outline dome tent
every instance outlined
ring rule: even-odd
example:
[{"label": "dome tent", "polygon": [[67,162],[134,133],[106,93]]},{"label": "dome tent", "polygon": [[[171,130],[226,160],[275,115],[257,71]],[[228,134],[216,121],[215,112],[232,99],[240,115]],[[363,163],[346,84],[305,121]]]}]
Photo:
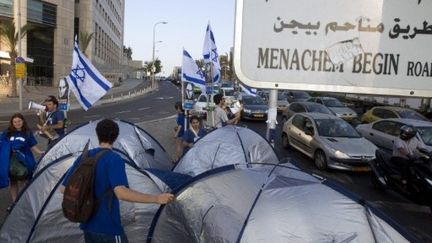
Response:
[{"label": "dome tent", "polygon": [[172,243],[181,242],[303,242],[417,242],[416,238],[409,234],[379,211],[363,201],[353,197],[330,181],[318,179],[298,170],[289,164],[273,165],[261,165],[257,167],[236,166],[232,165],[218,168],[199,175],[182,188],[176,191],[176,201],[160,208],[152,224],[147,241],[153,243],[168,242]]},{"label": "dome tent", "polygon": [[228,125],[215,130],[209,133],[197,141],[192,148],[187,151],[179,160],[173,171],[194,176],[211,169],[231,164],[269,163],[276,164],[280,162],[273,148],[266,139],[259,134],[252,130],[244,127]]},{"label": "dome tent", "polygon": [[[77,223],[73,223],[67,220],[63,215],[61,205],[63,194],[58,190],[67,171],[78,156],[74,154],[68,154],[48,164],[35,175],[32,181],[21,194],[15,205],[3,225],[0,231],[0,242],[42,242],[46,243],[51,242],[73,243],[84,242],[83,234]],[[142,242],[144,241],[153,217],[159,207],[157,204],[152,204],[132,203],[120,201],[122,223],[130,242]],[[154,173],[144,170],[139,169],[134,162],[130,160],[127,155],[116,149],[114,150],[122,156],[125,166],[130,188],[144,193],[157,194],[164,192],[171,191],[170,187]],[[185,180],[189,178],[170,172],[163,172],[159,171],[159,173],[169,173],[169,177],[177,177],[177,182],[181,184]]]},{"label": "dome tent", "polygon": [[[119,136],[113,145],[113,147],[127,154],[136,164],[139,168],[154,168],[164,170],[171,170],[172,166],[172,162],[169,156],[163,147],[153,137],[140,127],[128,122],[120,120],[115,120],[119,127]],[[96,120],[85,123],[74,129],[54,144],[39,161],[35,172],[39,171],[49,163],[67,154],[81,153],[86,143],[90,140],[90,149],[98,146],[98,141],[95,129],[97,124],[101,120]]]}]

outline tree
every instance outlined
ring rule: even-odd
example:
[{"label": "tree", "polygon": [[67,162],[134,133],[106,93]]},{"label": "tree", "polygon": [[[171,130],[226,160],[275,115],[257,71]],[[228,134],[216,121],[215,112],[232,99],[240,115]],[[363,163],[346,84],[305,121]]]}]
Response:
[{"label": "tree", "polygon": [[[163,65],[162,67],[161,62],[159,59],[156,59],[154,63],[155,69],[154,75],[155,74],[160,73],[162,69]],[[144,64],[143,70],[146,72],[151,72],[151,68],[153,65],[152,61],[146,61]]]},{"label": "tree", "polygon": [[123,53],[125,53],[128,59],[131,60],[132,60],[132,53],[133,55],[132,49],[131,47],[127,47],[126,49],[126,46],[123,46]]},{"label": "tree", "polygon": [[94,33],[81,32],[80,30],[78,41],[79,47],[82,53],[87,57],[86,51],[90,43],[94,36]]},{"label": "tree", "polygon": [[21,27],[21,37],[16,30],[14,21],[0,21],[0,35],[3,41],[8,47],[8,51],[10,58],[10,70],[11,86],[10,97],[17,97],[17,82],[15,73],[16,71],[16,59],[18,54],[16,48],[20,40],[24,38],[27,33],[30,29],[29,25],[25,25]]}]

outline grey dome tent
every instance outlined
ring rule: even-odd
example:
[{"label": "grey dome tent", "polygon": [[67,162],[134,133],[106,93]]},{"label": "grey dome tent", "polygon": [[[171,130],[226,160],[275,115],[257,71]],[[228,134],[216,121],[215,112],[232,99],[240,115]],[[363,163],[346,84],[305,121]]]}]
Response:
[{"label": "grey dome tent", "polygon": [[[119,136],[113,145],[113,147],[127,154],[136,164],[140,168],[152,168],[170,171],[173,165],[170,157],[161,145],[153,137],[140,127],[128,122],[120,120],[115,120],[120,129]],[[83,150],[84,147],[88,140],[90,140],[90,149],[98,146],[97,136],[95,130],[97,123],[101,120],[96,120],[85,123],[71,131],[52,146],[39,161],[35,173],[39,171],[51,162],[65,155],[70,154],[78,153]]]},{"label": "grey dome tent", "polygon": [[231,164],[269,163],[276,164],[280,162],[273,148],[266,139],[259,134],[252,130],[244,127],[230,125],[214,130],[197,141],[192,148],[187,151],[179,160],[173,171],[194,176],[204,172],[208,170]]},{"label": "grey dome tent", "polygon": [[[46,243],[50,242],[75,243],[84,242],[83,234],[77,223],[73,223],[67,220],[63,215],[61,205],[63,194],[58,190],[65,175],[65,174],[77,157],[77,154],[68,154],[48,164],[35,175],[32,181],[20,195],[20,196],[3,225],[0,231],[0,242],[41,242]],[[164,192],[171,191],[172,183],[165,183],[165,180],[160,179],[163,173],[170,174],[164,176],[170,178],[173,183],[173,177],[178,177],[177,185],[181,184],[186,178],[171,172],[164,172],[159,171],[159,176],[154,169],[152,172],[139,169],[133,161],[124,153],[116,149],[115,151],[123,157],[130,188],[142,192],[152,194],[157,194]],[[122,223],[125,227],[125,231],[131,243],[132,242],[144,242],[153,217],[160,205],[152,204],[131,203],[120,201]]]},{"label": "grey dome tent", "polygon": [[407,233],[378,210],[351,195],[332,182],[319,179],[300,171],[289,163],[278,165],[261,165],[257,167],[248,168],[231,165],[215,169],[196,176],[192,181],[176,192],[177,200],[172,203],[160,208],[152,224],[147,243],[217,242],[269,242],[273,243],[302,242],[416,242],[415,238]]}]

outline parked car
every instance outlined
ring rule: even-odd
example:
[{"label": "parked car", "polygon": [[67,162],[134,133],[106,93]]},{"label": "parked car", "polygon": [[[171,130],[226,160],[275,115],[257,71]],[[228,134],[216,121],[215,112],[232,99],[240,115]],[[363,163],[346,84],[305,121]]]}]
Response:
[{"label": "parked car", "polygon": [[427,121],[416,120],[410,119],[402,119],[394,118],[392,119],[383,119],[367,124],[361,124],[356,127],[357,130],[361,135],[369,140],[377,146],[388,150],[392,150],[394,141],[400,134],[400,127],[404,125],[410,125],[418,129],[417,137],[425,146],[427,150],[432,152],[432,123]]},{"label": "parked car", "polygon": [[264,101],[261,97],[257,96],[245,95],[241,95],[240,98],[240,102],[242,103],[243,107],[241,114],[241,118],[243,119],[258,120],[267,120],[268,108],[267,104]]},{"label": "parked car", "polygon": [[292,91],[288,90],[290,91],[286,91],[287,95],[287,100],[289,103],[294,102],[296,102],[305,101],[311,97],[307,92],[303,91]]},{"label": "parked car", "polygon": [[225,99],[226,105],[230,106],[233,103],[237,101],[236,96],[236,91],[235,93],[234,88],[224,88],[222,87],[219,92],[223,95]]},{"label": "parked car", "polygon": [[377,147],[368,140],[364,138],[348,123],[342,119],[332,115],[317,113],[297,113],[284,124],[282,135],[282,143],[285,148],[293,147],[314,160],[314,162],[317,168],[323,170],[328,167],[336,169],[356,171],[369,171],[369,161],[374,159]]},{"label": "parked car", "polygon": [[350,122],[358,118],[358,114],[354,111],[340,102],[339,100],[333,97],[313,97],[309,99],[308,100],[308,101],[315,102],[323,105],[330,109],[336,116]]},{"label": "parked car", "polygon": [[429,120],[419,113],[411,109],[407,108],[388,106],[375,106],[377,107],[373,107],[365,113],[363,115],[361,118],[361,122],[364,123],[369,123],[380,119],[397,118],[402,118],[413,119],[417,120],[428,121]]},{"label": "parked car", "polygon": [[292,115],[293,115],[297,113],[306,112],[314,112],[319,113],[328,114],[332,115],[333,113],[328,108],[323,105],[317,103],[311,102],[292,102],[282,113],[282,120],[284,124]]},{"label": "parked car", "polygon": [[282,112],[288,107],[289,103],[287,100],[288,96],[288,93],[284,91],[278,91],[277,102],[277,110],[278,112]]},{"label": "parked car", "polygon": [[269,90],[257,90],[257,96],[260,96],[264,101],[268,101],[269,95]]},{"label": "parked car", "polygon": [[[201,93],[196,100],[193,113],[201,117],[206,117],[207,114],[205,109],[207,106],[208,95]],[[213,102],[213,98],[215,94],[212,94],[210,99],[209,101],[209,105],[211,106],[215,106],[215,103]]]}]

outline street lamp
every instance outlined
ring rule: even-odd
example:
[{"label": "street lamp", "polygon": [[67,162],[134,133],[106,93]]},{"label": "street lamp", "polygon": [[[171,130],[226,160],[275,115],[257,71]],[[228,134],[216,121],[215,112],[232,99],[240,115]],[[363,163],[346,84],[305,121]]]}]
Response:
[{"label": "street lamp", "polygon": [[[169,22],[162,21],[154,24],[153,29],[153,43],[152,56],[152,60],[151,77],[151,86],[154,87],[155,87],[155,75],[154,77],[155,71],[155,64],[154,66],[155,58],[155,44],[156,46],[155,38],[155,34],[156,26],[159,24],[166,24]],[[158,41],[158,43],[161,42],[163,41]]]}]

